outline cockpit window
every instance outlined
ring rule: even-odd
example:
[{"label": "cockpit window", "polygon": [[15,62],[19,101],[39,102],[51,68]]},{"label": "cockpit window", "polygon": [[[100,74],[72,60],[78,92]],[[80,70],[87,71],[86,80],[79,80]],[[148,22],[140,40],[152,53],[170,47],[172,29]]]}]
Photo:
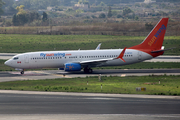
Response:
[{"label": "cockpit window", "polygon": [[14,57],[13,60],[15,60],[20,59],[18,57]]}]

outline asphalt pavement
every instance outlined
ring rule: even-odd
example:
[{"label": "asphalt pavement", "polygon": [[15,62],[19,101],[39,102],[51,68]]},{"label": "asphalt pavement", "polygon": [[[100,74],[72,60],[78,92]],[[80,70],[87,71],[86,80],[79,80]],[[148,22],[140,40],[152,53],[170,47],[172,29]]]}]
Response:
[{"label": "asphalt pavement", "polygon": [[12,81],[23,80],[40,80],[47,79],[64,78],[69,78],[93,76],[100,76],[98,75],[107,76],[118,76],[122,77],[129,76],[141,76],[158,75],[180,75],[180,69],[106,69],[108,70],[102,69],[104,70],[93,70],[95,71],[91,74],[87,74],[82,71],[78,72],[70,72],[72,73],[62,71],[60,70],[47,70],[29,71],[24,71],[26,72],[22,75],[17,71],[10,71],[0,72],[0,82]]},{"label": "asphalt pavement", "polygon": [[[133,119],[137,120],[142,119],[148,120],[153,119],[161,120],[168,119],[176,120],[180,119],[180,113],[179,115],[180,107],[180,97],[169,96],[165,97],[161,96],[154,97],[156,96],[140,95],[132,95],[110,94],[101,94],[83,93],[85,94],[79,93],[59,93],[39,92],[24,92],[26,91],[21,92],[15,91],[16,92],[10,91],[6,92],[0,91],[0,119],[4,118],[5,119],[11,118],[16,119],[24,119],[22,118],[31,119],[49,119],[54,120],[52,119],[82,120],[82,119],[89,120],[93,118],[98,120],[101,119],[108,120],[123,119]],[[46,115],[46,118],[42,117]]]}]

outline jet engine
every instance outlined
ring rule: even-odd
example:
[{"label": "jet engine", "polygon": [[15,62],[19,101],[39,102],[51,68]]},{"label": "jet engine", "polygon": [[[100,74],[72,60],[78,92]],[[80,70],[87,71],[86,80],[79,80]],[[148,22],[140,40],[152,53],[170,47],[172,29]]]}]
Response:
[{"label": "jet engine", "polygon": [[64,70],[67,71],[80,71],[81,69],[81,65],[77,63],[69,63],[65,64]]}]

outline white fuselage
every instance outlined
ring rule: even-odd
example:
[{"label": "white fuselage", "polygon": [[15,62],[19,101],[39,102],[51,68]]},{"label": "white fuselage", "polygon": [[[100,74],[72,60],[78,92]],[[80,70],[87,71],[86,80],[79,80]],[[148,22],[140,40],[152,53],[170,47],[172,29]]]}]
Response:
[{"label": "white fuselage", "polygon": [[[88,61],[102,59],[114,58],[118,57],[121,52],[124,49],[109,49],[105,50],[88,50],[68,51],[46,51],[36,52],[32,52],[21,54],[19,54],[15,56],[11,59],[5,62],[6,65],[19,69],[27,69],[46,68],[64,68],[64,65],[67,63],[78,63],[82,61]],[[105,66],[118,66],[136,63],[139,62],[149,59],[150,59],[154,58],[150,55],[144,52],[136,50],[131,49],[127,49],[124,54],[123,58],[125,61],[125,62],[120,59],[110,60],[98,65],[97,64],[93,65],[92,63],[90,67]]]}]

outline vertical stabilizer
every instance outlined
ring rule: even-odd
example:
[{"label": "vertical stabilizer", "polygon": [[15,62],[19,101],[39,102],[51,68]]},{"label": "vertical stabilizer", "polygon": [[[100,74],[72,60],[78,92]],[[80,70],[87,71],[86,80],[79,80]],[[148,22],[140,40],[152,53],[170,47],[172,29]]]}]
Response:
[{"label": "vertical stabilizer", "polygon": [[162,46],[164,39],[165,34],[167,27],[168,22],[168,18],[162,18],[158,23],[149,34],[141,44],[128,48],[128,49],[132,49],[143,50],[143,49],[150,50],[160,50]]}]

